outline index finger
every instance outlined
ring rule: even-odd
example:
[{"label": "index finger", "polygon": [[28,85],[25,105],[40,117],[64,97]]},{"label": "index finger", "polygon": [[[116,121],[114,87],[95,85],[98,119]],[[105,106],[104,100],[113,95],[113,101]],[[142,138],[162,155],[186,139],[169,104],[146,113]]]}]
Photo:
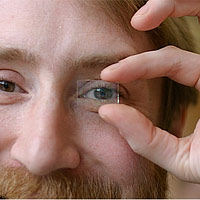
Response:
[{"label": "index finger", "polygon": [[196,87],[196,89],[200,91],[200,55],[182,50],[172,46],[157,50],[158,51],[147,52],[126,58],[126,59],[122,60],[118,63],[111,66],[102,71],[101,76],[102,80],[117,82],[126,83],[134,81],[140,79],[150,79],[158,77],[163,77],[167,76],[173,80],[185,85],[189,86]]},{"label": "index finger", "polygon": [[198,0],[149,0],[146,4],[146,5],[141,8],[133,17],[131,21],[132,26],[136,29],[138,30],[145,31],[153,29],[157,27],[168,17],[172,17],[193,16],[200,16],[200,1]]}]

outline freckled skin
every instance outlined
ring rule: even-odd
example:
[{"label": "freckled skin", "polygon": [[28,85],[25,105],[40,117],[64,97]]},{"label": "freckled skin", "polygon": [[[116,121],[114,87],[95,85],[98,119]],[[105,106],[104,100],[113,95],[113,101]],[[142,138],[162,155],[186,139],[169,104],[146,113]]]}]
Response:
[{"label": "freckled skin", "polygon": [[[6,73],[12,69],[18,72],[25,79],[21,86],[28,93],[22,97],[12,95],[8,97],[0,91],[0,166],[7,164],[17,166],[23,165],[32,173],[39,175],[47,174],[61,168],[71,169],[75,172],[88,171],[106,176],[119,183],[125,185],[140,176],[141,171],[138,166],[142,164],[147,166],[151,165],[134,153],[116,129],[104,122],[96,113],[85,110],[76,105],[76,91],[70,88],[76,88],[76,80],[89,78],[81,71],[74,71],[68,66],[62,66],[63,58],[71,60],[96,53],[104,55],[125,52],[131,54],[136,52],[129,37],[121,32],[102,17],[100,12],[88,17],[85,10],[71,1],[29,0],[2,0],[0,6],[0,45],[22,48],[41,56],[41,60],[37,66],[28,66],[14,62],[8,65],[0,63],[0,73]],[[126,104],[132,104],[148,116],[156,123],[158,122],[158,113],[160,101],[160,92],[158,86],[161,80],[141,81],[135,86],[130,84],[124,85],[130,94],[130,100],[126,100]],[[148,41],[138,42],[136,34],[135,46],[139,49],[144,51],[150,47]],[[97,78],[100,72],[93,72],[87,71],[91,78]],[[1,105],[5,100],[12,102],[7,105]],[[13,77],[18,76],[12,70]],[[16,103],[17,98],[21,99]]]}]

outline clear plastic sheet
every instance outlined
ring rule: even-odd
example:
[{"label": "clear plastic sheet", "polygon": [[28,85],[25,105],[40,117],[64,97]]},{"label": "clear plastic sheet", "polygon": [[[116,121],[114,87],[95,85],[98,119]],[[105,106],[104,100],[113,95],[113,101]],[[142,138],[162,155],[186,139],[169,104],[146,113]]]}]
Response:
[{"label": "clear plastic sheet", "polygon": [[105,82],[107,81],[97,80],[78,80],[77,83],[77,102],[78,106],[80,106],[84,109],[90,111],[97,112],[100,107],[101,106],[105,104],[114,104],[114,103],[118,104],[119,102],[119,83]]}]

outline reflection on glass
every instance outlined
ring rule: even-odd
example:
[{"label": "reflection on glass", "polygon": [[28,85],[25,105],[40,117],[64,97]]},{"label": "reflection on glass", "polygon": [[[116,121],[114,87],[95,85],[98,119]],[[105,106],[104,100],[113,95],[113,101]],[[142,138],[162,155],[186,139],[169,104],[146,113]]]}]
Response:
[{"label": "reflection on glass", "polygon": [[80,80],[78,81],[77,82],[77,100],[78,106],[80,106],[84,109],[90,111],[97,112],[100,106],[107,104],[119,103],[119,84],[117,83],[113,83],[100,80]]}]

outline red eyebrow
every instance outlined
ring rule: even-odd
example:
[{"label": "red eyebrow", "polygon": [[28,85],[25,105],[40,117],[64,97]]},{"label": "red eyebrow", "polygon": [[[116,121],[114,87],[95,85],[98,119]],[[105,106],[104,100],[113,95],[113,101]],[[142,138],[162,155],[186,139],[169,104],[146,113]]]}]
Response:
[{"label": "red eyebrow", "polygon": [[37,60],[39,60],[39,59],[38,55],[37,57],[31,53],[26,50],[17,48],[10,48],[4,47],[0,47],[0,61],[3,62],[9,62],[16,61],[29,64],[33,64],[35,65],[37,64]]},{"label": "red eyebrow", "polygon": [[[119,54],[105,55],[94,55],[96,54],[81,57],[74,60],[67,58],[63,61],[64,65],[70,67],[70,70],[79,70],[84,68],[85,69],[94,70],[94,69],[99,71],[112,64],[116,63],[125,58],[131,55],[131,53],[117,53]],[[0,47],[0,62],[19,62],[27,64],[36,65],[40,62],[40,56],[36,55],[29,51],[24,49],[14,48]]]}]

